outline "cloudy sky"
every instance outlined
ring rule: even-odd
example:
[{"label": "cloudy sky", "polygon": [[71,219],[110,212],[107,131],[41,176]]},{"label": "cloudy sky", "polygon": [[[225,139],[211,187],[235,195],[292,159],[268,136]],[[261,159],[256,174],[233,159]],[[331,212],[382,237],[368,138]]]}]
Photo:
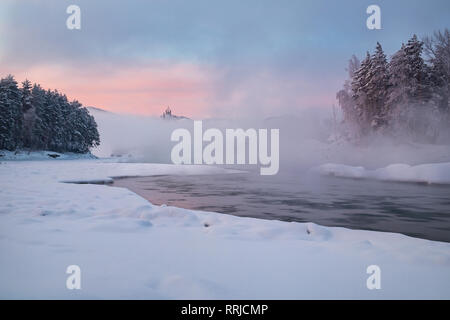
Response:
[{"label": "cloudy sky", "polygon": [[[1,0],[0,7],[0,77],[12,72],[20,82],[27,78],[48,88],[58,89],[83,103],[117,112],[157,115],[169,104],[176,113],[192,117],[219,117],[248,115],[256,112],[265,116],[294,113],[306,107],[330,108],[335,101],[335,94],[346,77],[345,67],[350,55],[363,56],[366,50],[372,50],[379,40],[389,56],[415,33],[422,36],[450,26],[450,0],[399,0],[393,1],[371,0],[295,0],[290,1],[234,0],[130,0],[124,1],[100,0]],[[382,30],[368,30],[366,26],[366,8],[371,4],[380,5],[382,15]],[[67,8],[71,3],[81,7],[81,30],[66,29]]]}]

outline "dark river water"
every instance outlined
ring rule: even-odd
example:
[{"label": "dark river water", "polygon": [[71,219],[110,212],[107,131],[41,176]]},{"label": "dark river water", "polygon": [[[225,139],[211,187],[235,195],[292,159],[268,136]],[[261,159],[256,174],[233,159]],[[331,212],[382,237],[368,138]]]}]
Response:
[{"label": "dark river water", "polygon": [[167,175],[116,179],[113,186],[126,187],[157,205],[165,204],[190,209],[218,212],[231,215],[288,221],[311,222],[326,226],[338,226],[347,228],[394,232],[427,239],[450,242],[450,186],[360,180],[302,174],[294,172],[272,176],[261,176],[256,172],[213,175]]}]

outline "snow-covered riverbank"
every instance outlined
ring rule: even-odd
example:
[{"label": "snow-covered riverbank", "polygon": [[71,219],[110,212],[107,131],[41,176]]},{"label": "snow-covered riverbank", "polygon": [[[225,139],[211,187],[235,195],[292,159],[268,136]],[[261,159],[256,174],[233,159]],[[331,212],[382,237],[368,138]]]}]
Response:
[{"label": "snow-covered riverbank", "polygon": [[12,151],[0,150],[0,161],[25,161],[48,160],[52,160],[50,159],[59,160],[92,159],[96,159],[97,157],[90,153],[81,154],[79,153],[60,153],[52,151],[30,151],[24,150]]},{"label": "snow-covered riverbank", "polygon": [[[63,181],[81,182],[92,181],[110,181],[111,177],[186,174],[230,173],[222,169],[205,166],[185,166],[127,163],[116,163],[100,160],[50,161],[13,161],[0,163],[0,298],[250,298],[254,299],[303,298],[450,298],[450,244],[417,239],[395,234],[322,227],[308,223],[292,223],[254,219],[161,206],[155,206],[128,190],[100,185],[60,183]],[[66,267],[73,264],[81,266],[82,290],[66,290]],[[375,264],[381,268],[381,290],[367,290],[366,267]]]},{"label": "snow-covered riverbank", "polygon": [[450,184],[450,162],[441,163],[424,164],[412,166],[405,164],[393,164],[386,167],[374,170],[370,170],[360,166],[351,166],[340,164],[325,164],[313,169],[323,175],[330,175],[338,177],[360,179],[372,179],[384,181],[409,182],[414,183],[441,184]]}]

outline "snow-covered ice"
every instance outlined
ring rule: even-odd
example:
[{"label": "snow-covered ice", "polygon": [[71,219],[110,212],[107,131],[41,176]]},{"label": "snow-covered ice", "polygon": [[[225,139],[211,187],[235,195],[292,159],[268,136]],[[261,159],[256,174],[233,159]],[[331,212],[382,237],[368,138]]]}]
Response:
[{"label": "snow-covered ice", "polygon": [[[49,161],[9,161],[0,163],[0,298],[121,298],[146,299],[249,298],[253,299],[350,298],[372,299],[387,298],[450,298],[450,244],[413,238],[397,234],[323,227],[310,223],[293,223],[245,218],[208,212],[201,212],[165,206],[155,206],[127,189],[99,185],[61,183],[63,182],[110,181],[111,177],[180,174],[233,173],[223,169],[206,166],[183,166],[156,164],[118,163],[100,160]],[[66,285],[66,267],[75,264],[81,267],[81,290],[67,290]],[[381,290],[368,290],[366,268],[374,264],[381,267]]]},{"label": "snow-covered ice", "polygon": [[393,164],[386,167],[373,170],[370,170],[360,166],[351,166],[340,164],[325,164],[313,169],[324,175],[331,175],[341,177],[360,179],[373,179],[387,181],[410,182],[436,184],[450,184],[450,162],[446,162],[444,163],[438,163],[424,164],[412,166],[407,164]]}]

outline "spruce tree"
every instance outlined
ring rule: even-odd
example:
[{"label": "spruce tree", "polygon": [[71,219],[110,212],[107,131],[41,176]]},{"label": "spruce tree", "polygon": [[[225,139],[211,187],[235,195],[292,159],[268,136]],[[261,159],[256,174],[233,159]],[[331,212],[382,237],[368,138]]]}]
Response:
[{"label": "spruce tree", "polygon": [[424,42],[424,51],[428,59],[430,66],[430,80],[432,83],[434,99],[435,99],[442,116],[446,121],[450,122],[450,31],[446,28],[443,32],[439,31],[435,32],[432,37],[425,37]]},{"label": "spruce tree", "polygon": [[369,105],[368,98],[367,85],[369,81],[369,76],[371,68],[372,61],[369,52],[367,52],[366,57],[361,63],[359,69],[355,72],[351,86],[353,94],[352,98],[354,99],[355,103],[355,117],[360,129],[362,134],[366,134],[369,129],[370,118],[367,106]]},{"label": "spruce tree", "polygon": [[26,79],[22,84],[22,102],[23,124],[23,131],[22,135],[23,141],[23,147],[28,148],[32,148],[32,137],[34,124],[36,116],[35,109],[32,102],[32,86],[30,81]]},{"label": "spruce tree", "polygon": [[0,110],[1,114],[0,127],[0,149],[14,150],[22,145],[22,134],[23,114],[21,110],[21,93],[13,76],[9,75],[0,81]]},{"label": "spruce tree", "polygon": [[389,69],[389,74],[390,88],[388,96],[388,108],[393,111],[397,107],[395,106],[404,105],[408,103],[410,94],[408,88],[409,77],[408,70],[408,64],[405,50],[405,46],[403,43],[401,49],[396,52],[392,57],[388,67]]},{"label": "spruce tree", "polygon": [[408,134],[411,139],[419,141],[431,141],[435,139],[437,134],[437,129],[435,124],[437,114],[436,113],[437,109],[433,103],[432,99],[432,83],[429,76],[430,72],[422,57],[423,43],[414,35],[392,58],[389,65],[390,81],[390,88],[388,101],[388,105],[392,113],[392,118],[396,131]]},{"label": "spruce tree", "polygon": [[32,104],[35,110],[35,114],[34,125],[32,129],[32,137],[31,148],[37,150],[47,150],[47,143],[48,139],[47,136],[49,131],[48,124],[45,120],[44,108],[46,91],[39,86],[41,85],[35,84],[32,90]]},{"label": "spruce tree", "polygon": [[378,41],[375,52],[371,58],[371,62],[367,77],[367,81],[365,89],[367,96],[367,102],[366,111],[372,128],[375,129],[387,125],[389,112],[388,113],[387,101],[389,82],[388,66],[386,57],[380,44]]},{"label": "spruce tree", "polygon": [[410,82],[409,87],[410,92],[409,92],[411,101],[416,102],[427,102],[431,97],[431,88],[428,73],[427,67],[422,57],[423,47],[423,42],[418,40],[417,36],[415,34],[408,42],[404,49],[406,56],[408,67],[408,73]]}]

